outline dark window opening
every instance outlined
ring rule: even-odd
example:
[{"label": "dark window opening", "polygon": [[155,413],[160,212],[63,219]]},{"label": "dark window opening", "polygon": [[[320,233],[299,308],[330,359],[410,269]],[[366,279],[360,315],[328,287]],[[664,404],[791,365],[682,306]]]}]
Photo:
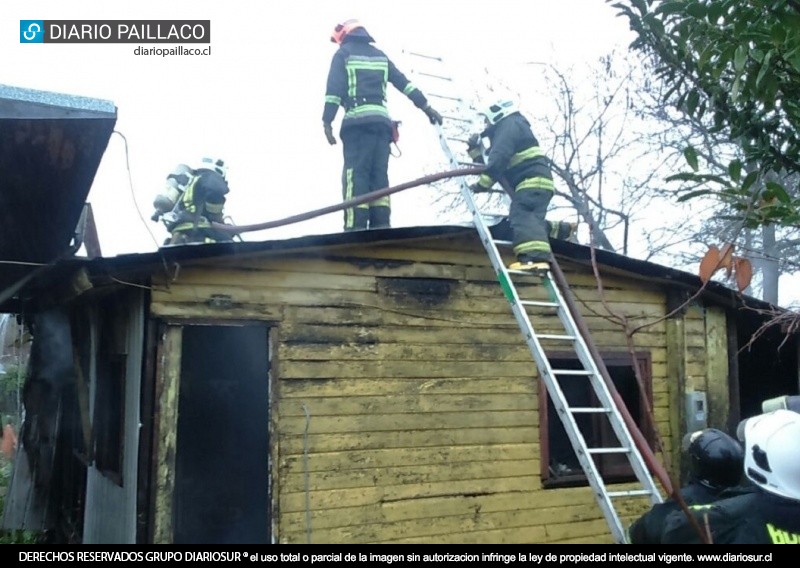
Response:
[{"label": "dark window opening", "polygon": [[74,386],[77,416],[75,428],[69,433],[72,439],[71,452],[84,466],[88,466],[91,461],[90,451],[92,436],[92,427],[89,412],[89,386],[92,355],[91,346],[91,320],[88,309],[84,309],[73,316],[71,327],[73,346],[73,358],[76,376],[76,381]]},{"label": "dark window opening", "polygon": [[[586,486],[588,482],[561,420],[558,415],[543,383],[540,398],[540,437],[542,452],[542,479],[544,487]],[[603,358],[610,377],[633,419],[651,446],[653,445],[653,434],[643,407],[631,358],[627,355],[608,355]],[[619,447],[620,443],[605,414],[597,413],[575,415],[578,428],[589,447]],[[557,380],[570,407],[599,407],[594,390],[587,377],[563,376]],[[600,474],[606,483],[618,483],[636,480],[627,457],[620,454],[595,454],[593,458]],[[647,399],[652,407],[652,374],[649,354],[638,354],[637,361],[645,385]],[[574,356],[550,359],[551,366],[555,369],[583,369],[581,364]]]},{"label": "dark window opening", "polygon": [[103,474],[119,485],[123,484],[122,474],[123,470],[124,438],[125,381],[127,364],[127,327],[128,321],[124,303],[116,301],[116,296],[111,296],[100,305],[97,333],[98,345],[95,364],[96,376],[96,385],[94,415],[94,455],[95,467]]}]

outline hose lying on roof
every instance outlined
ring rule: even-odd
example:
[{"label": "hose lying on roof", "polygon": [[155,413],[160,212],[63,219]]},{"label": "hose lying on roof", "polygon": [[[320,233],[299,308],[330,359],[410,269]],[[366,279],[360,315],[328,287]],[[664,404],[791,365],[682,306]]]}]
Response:
[{"label": "hose lying on roof", "polygon": [[357,206],[400,191],[441,180],[455,177],[480,174],[483,170],[482,166],[450,170],[426,176],[408,182],[378,190],[369,193],[334,205],[273,221],[256,224],[239,226],[217,223],[212,223],[212,227],[217,230],[237,234],[268,229],[286,225],[306,220],[333,212]]}]

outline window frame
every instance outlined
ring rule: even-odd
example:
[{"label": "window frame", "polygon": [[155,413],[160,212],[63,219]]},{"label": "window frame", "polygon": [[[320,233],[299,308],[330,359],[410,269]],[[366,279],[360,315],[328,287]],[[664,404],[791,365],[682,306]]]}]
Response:
[{"label": "window frame", "polygon": [[[584,486],[588,486],[588,481],[582,467],[580,473],[569,473],[558,476],[554,475],[550,468],[550,457],[553,452],[550,439],[549,404],[550,397],[544,382],[539,382],[539,420],[540,472],[542,485],[545,489]],[[596,458],[599,473],[606,483],[627,483],[636,479],[634,473],[627,463],[623,464],[606,463],[612,460],[604,456]],[[649,351],[636,351],[635,357],[644,384],[648,406],[653,409],[652,357]],[[633,363],[629,352],[603,352],[600,355],[607,368],[626,367],[633,370]],[[637,424],[645,439],[652,449],[655,442],[655,435],[646,416],[646,410],[639,402],[637,416],[630,410],[632,417]],[[553,368],[571,368],[571,365],[580,364],[575,352],[558,352],[548,356]],[[595,439],[603,438],[604,430],[610,429],[599,424],[600,416],[587,418],[593,421],[592,432],[596,434]],[[574,456],[574,451],[564,431],[563,435],[570,453]],[[553,416],[559,428],[564,429],[558,416]],[[591,396],[594,392],[587,380],[586,387]],[[556,361],[569,362],[566,366],[560,366]],[[613,381],[615,374],[608,372]]]}]

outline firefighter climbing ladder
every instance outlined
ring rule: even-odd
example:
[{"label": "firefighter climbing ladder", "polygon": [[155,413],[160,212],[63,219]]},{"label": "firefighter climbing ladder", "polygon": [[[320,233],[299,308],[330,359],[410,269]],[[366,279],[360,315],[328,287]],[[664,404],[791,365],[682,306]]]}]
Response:
[{"label": "firefighter climbing ladder", "polygon": [[[467,181],[462,177],[460,181],[460,191],[491,262],[502,289],[507,298],[554,406],[616,542],[626,543],[626,530],[614,504],[615,500],[635,497],[648,498],[652,504],[661,502],[662,498],[606,383],[599,367],[603,362],[595,360],[553,276],[551,268],[546,275],[534,275],[528,272],[508,270],[497,247],[510,247],[511,243],[495,239],[489,230],[483,214],[479,211]],[[434,106],[444,115],[445,124],[455,122],[458,133],[450,136],[442,126],[437,127],[441,146],[451,166],[455,168],[465,164],[465,159],[458,159],[449,142],[465,142],[463,123],[468,123],[465,103],[456,96],[436,91],[435,85],[422,86],[436,81],[440,85],[454,86],[453,80],[439,73],[431,73],[411,67],[415,82],[433,102]],[[637,488],[618,491],[609,491],[594,459],[611,454],[624,455],[639,482]],[[606,418],[618,441],[617,446],[590,446],[579,428],[578,417],[587,415]],[[589,381],[596,399],[596,406],[571,406],[561,386],[563,381]],[[559,345],[562,352],[570,345],[582,366],[580,370],[553,368],[541,341]],[[530,320],[529,310],[554,310],[564,329],[563,334],[539,334]],[[522,299],[515,281],[529,284],[540,279],[547,289],[549,301]],[[444,67],[440,58],[408,52],[410,57]]]}]

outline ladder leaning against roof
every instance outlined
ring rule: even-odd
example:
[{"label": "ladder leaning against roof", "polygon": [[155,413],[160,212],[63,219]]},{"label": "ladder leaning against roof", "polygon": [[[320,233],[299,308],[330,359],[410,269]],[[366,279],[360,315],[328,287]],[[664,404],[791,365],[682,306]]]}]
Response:
[{"label": "ladder leaning against roof", "polygon": [[[649,499],[651,504],[661,503],[662,498],[633,435],[654,463],[653,455],[617,393],[602,361],[585,330],[580,314],[565,297],[570,291],[555,258],[546,274],[540,275],[507,269],[498,247],[510,247],[511,243],[493,237],[466,179],[459,179],[460,191],[491,262],[503,292],[511,307],[544,384],[563,425],[572,447],[616,542],[625,544],[627,531],[615,505],[616,500],[635,497]],[[469,157],[458,158],[450,145],[451,141],[465,143],[464,124],[472,122],[466,118],[466,103],[456,95],[441,93],[427,87],[422,89],[429,98],[439,99],[435,105],[443,115],[445,122],[455,126],[456,133],[448,133],[443,125],[437,127],[441,146],[451,166],[455,168],[468,164]],[[625,456],[638,482],[635,489],[609,491],[594,458],[610,454]],[[616,437],[615,445],[593,446],[588,444],[578,425],[578,417],[587,415],[605,419]],[[588,381],[595,396],[595,405],[571,406],[561,386],[567,381]],[[534,309],[555,312],[563,327],[563,333],[547,334],[537,332],[528,313]],[[558,345],[559,354],[570,347],[583,368],[577,369],[554,368],[542,344]],[[540,281],[548,291],[548,301],[521,298],[520,290]],[[453,80],[442,74],[412,70],[416,77],[438,81],[440,85],[454,85]],[[410,55],[443,67],[441,58],[411,53]]]}]

